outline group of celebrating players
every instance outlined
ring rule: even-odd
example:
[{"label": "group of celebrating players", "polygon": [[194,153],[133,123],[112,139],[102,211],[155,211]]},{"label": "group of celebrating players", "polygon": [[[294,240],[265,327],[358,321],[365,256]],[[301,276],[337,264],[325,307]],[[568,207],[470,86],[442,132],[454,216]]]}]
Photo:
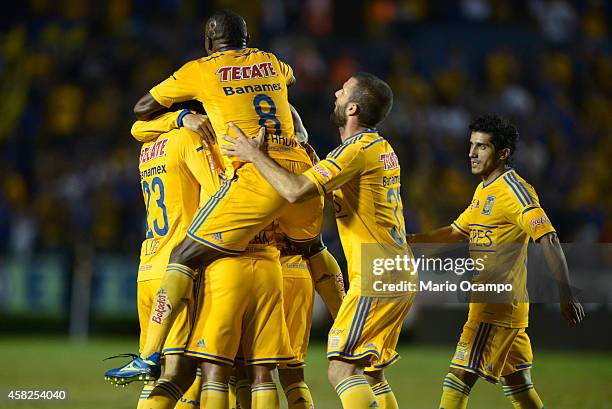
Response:
[{"label": "group of celebrating players", "polygon": [[[204,25],[207,56],[187,63],[138,101],[132,134],[142,145],[139,168],[147,215],[146,238],[142,246],[138,276],[138,312],[141,329],[140,354],[126,365],[107,371],[106,378],[116,385],[145,381],[137,408],[279,409],[275,372],[291,409],[315,407],[304,377],[304,362],[309,340],[314,290],[321,296],[334,320],[328,339],[328,377],[345,409],[400,407],[384,375],[384,369],[398,360],[396,346],[401,328],[416,294],[408,292],[378,297],[361,290],[368,270],[361,266],[364,244],[377,246],[388,254],[410,254],[409,242],[445,243],[469,238],[471,257],[484,253],[494,254],[505,243],[521,244],[504,276],[516,288],[526,287],[526,249],[530,238],[541,243],[548,263],[559,282],[562,312],[569,324],[577,324],[585,314],[570,292],[568,269],[555,232],[534,191],[510,166],[519,133],[511,123],[495,115],[485,115],[472,122],[469,153],[472,173],[483,178],[469,207],[450,226],[425,234],[406,235],[400,189],[400,163],[392,147],[376,128],[392,108],[393,94],[386,82],[369,73],[356,73],[337,91],[332,120],[339,130],[342,143],[321,161],[308,143],[308,135],[296,110],[288,103],[288,89],[295,81],[292,69],[271,53],[247,47],[249,38],[245,21],[237,13],[227,10],[216,12]],[[443,387],[440,409],[466,408],[470,390],[479,377],[495,383],[500,382],[515,408],[543,408],[529,376],[533,356],[527,334],[528,300],[521,297],[503,303],[473,302]],[[339,265],[321,241],[323,198],[333,197],[338,229],[348,265],[349,288],[346,295]],[[473,279],[487,282],[485,271]]]}]

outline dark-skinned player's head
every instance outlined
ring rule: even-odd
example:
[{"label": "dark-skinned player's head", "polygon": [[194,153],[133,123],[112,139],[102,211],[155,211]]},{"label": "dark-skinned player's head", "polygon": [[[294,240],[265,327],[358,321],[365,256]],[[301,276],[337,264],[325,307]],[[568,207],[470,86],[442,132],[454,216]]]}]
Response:
[{"label": "dark-skinned player's head", "polygon": [[359,72],[354,75],[344,83],[342,88],[335,93],[336,97],[335,107],[331,117],[332,122],[339,127],[345,127],[349,116],[356,116],[359,125],[369,128],[375,128],[378,124],[384,120],[390,111],[393,103],[393,94],[391,89],[387,83],[374,75],[363,72]]},{"label": "dark-skinned player's head", "polygon": [[481,176],[485,178],[495,170],[512,164],[512,156],[516,149],[516,145],[519,138],[519,134],[516,126],[506,119],[494,114],[487,114],[479,117],[472,121],[469,127],[470,131],[470,146],[469,155],[472,174]]},{"label": "dark-skinned player's head", "polygon": [[246,23],[242,16],[235,12],[230,10],[221,10],[214,13],[205,23],[205,48],[208,54],[230,48],[245,47],[249,40],[249,36]]}]

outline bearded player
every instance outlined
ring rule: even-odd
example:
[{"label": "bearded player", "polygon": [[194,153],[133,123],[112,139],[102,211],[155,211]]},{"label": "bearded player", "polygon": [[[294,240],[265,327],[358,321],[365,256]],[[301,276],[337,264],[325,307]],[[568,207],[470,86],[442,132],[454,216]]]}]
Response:
[{"label": "bearded player", "polygon": [[368,73],[356,73],[336,93],[336,105],[332,119],[339,128],[342,143],[323,160],[300,175],[292,174],[273,160],[261,147],[263,140],[263,128],[257,140],[246,138],[235,125],[233,131],[240,136],[237,140],[227,136],[223,139],[234,144],[222,146],[226,155],[236,156],[253,164],[276,190],[290,202],[301,202],[333,191],[338,229],[348,264],[349,287],[329,335],[327,356],[329,360],[328,376],[345,409],[398,408],[398,404],[384,376],[384,368],[396,362],[399,356],[395,350],[402,324],[412,304],[414,293],[408,293],[396,298],[388,299],[365,294],[361,284],[369,281],[371,273],[360,262],[368,245],[393,249],[396,253],[411,254],[406,242],[402,203],[400,193],[400,168],[398,159],[391,146],[375,127],[385,118],[392,106],[392,91],[385,82]]}]

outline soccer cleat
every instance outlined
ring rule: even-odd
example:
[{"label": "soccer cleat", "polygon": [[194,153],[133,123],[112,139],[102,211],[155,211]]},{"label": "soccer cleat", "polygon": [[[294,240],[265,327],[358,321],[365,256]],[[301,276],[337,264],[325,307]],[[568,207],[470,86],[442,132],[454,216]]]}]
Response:
[{"label": "soccer cleat", "polygon": [[129,357],[133,358],[130,362],[121,367],[108,370],[105,374],[105,380],[109,381],[116,386],[124,386],[134,381],[153,381],[160,377],[161,367],[160,361],[161,355],[160,353],[155,353],[145,359],[135,354],[123,354],[106,359],[122,357]]}]

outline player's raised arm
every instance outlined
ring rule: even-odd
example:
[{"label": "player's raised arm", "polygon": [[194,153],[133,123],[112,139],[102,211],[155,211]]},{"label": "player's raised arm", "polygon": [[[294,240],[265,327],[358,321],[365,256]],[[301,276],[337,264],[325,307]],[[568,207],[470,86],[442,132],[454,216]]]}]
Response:
[{"label": "player's raised arm", "polygon": [[140,142],[148,142],[157,138],[160,134],[165,133],[177,128],[184,127],[198,134],[203,144],[207,147],[216,144],[216,135],[209,118],[205,115],[193,112],[188,109],[179,110],[165,113],[147,121],[136,121],[133,125],[131,131],[133,137]]},{"label": "player's raised arm", "polygon": [[[131,134],[137,141],[145,143],[154,140],[162,134],[170,131],[179,127],[179,120],[181,120],[181,114],[184,118],[184,112],[180,111],[168,112],[148,121],[136,121],[131,128]],[[184,110],[188,113],[190,111]]]},{"label": "player's raised arm", "polygon": [[306,176],[293,174],[280,166],[272,159],[261,150],[265,134],[265,128],[261,127],[259,136],[255,139],[247,138],[239,128],[230,122],[229,125],[236,133],[238,137],[235,139],[224,134],[223,139],[227,142],[231,145],[222,145],[221,148],[224,156],[237,157],[245,161],[252,162],[259,171],[264,177],[278,192],[278,193],[291,203],[317,196],[319,193],[315,185]]},{"label": "player's raised arm", "polygon": [[557,235],[554,231],[543,236],[536,241],[542,245],[543,251],[547,266],[550,268],[558,284],[559,289],[561,312],[568,325],[573,326],[581,322],[585,315],[584,309],[580,303],[572,293],[568,267],[565,256]]},{"label": "player's raised arm", "polygon": [[155,116],[156,113],[165,108],[171,107],[174,103],[197,99],[198,93],[202,86],[197,61],[189,61],[166,79],[154,87],[135,104],[134,112],[139,120],[148,120]]}]

